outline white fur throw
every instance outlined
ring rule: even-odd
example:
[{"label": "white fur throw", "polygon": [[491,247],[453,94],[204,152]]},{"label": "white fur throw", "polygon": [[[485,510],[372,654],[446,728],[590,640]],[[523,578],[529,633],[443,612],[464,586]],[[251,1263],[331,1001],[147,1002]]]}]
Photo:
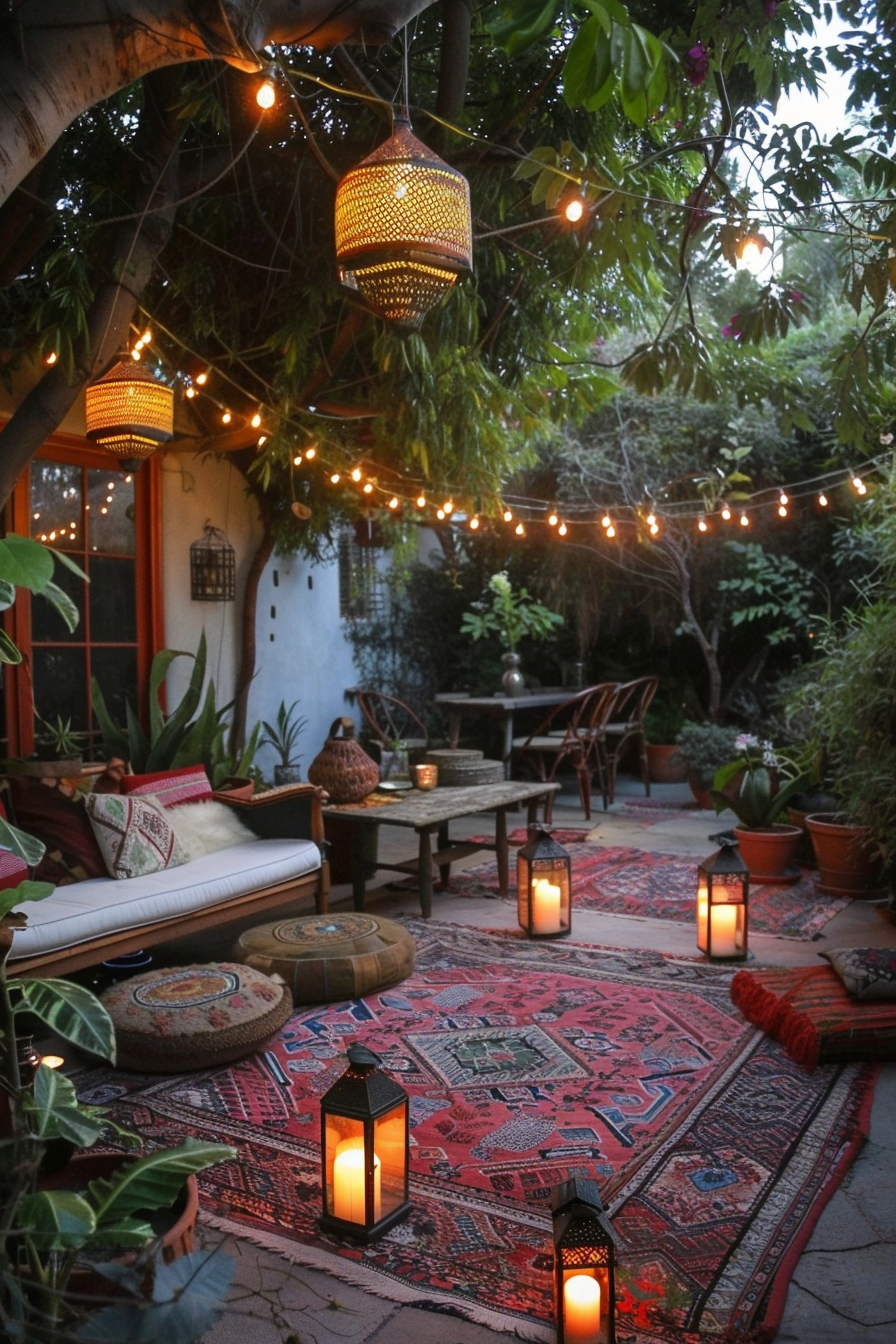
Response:
[{"label": "white fur throw", "polygon": [[183,846],[188,850],[191,859],[258,838],[226,803],[215,800],[182,804],[165,810],[166,814]]}]

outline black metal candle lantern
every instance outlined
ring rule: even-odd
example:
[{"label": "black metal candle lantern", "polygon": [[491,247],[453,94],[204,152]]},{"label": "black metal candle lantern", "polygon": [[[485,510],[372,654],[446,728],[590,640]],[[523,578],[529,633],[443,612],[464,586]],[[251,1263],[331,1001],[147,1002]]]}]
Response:
[{"label": "black metal candle lantern", "polygon": [[321,1099],[321,1136],[323,1209],[320,1227],[365,1242],[371,1242],[407,1215],[409,1149],[408,1096],[404,1090],[376,1067],[382,1062],[374,1052],[357,1043],[347,1049],[348,1069]]},{"label": "black metal candle lantern", "polygon": [[555,1187],[552,1198],[554,1254],[555,1302],[558,1344],[615,1344],[615,1255],[617,1240],[605,1211],[595,1182],[573,1178]]},{"label": "black metal candle lantern", "polygon": [[713,838],[721,841],[721,848],[698,866],[697,917],[697,947],[709,958],[715,960],[745,959],[748,955],[748,909],[749,874],[733,837],[718,836]]},{"label": "black metal candle lantern", "polygon": [[528,829],[528,842],[518,851],[517,866],[518,916],[520,927],[531,937],[557,937],[569,935],[571,929],[571,861],[568,852],[555,842],[548,831],[539,825],[531,825]]},{"label": "black metal candle lantern", "polygon": [[190,545],[191,599],[195,601],[233,601],[235,597],[235,554],[234,549],[222,531],[206,522],[203,537]]}]

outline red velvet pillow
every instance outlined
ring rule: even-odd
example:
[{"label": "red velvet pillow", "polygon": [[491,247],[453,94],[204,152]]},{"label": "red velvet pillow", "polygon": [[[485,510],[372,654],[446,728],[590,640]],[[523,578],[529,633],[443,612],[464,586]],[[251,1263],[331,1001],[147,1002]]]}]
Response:
[{"label": "red velvet pillow", "polygon": [[85,809],[83,797],[79,793],[70,798],[58,788],[49,787],[30,777],[10,777],[10,793],[16,826],[46,844],[46,853],[34,873],[34,879],[51,882],[58,886],[67,885],[90,877],[107,876],[107,870]]},{"label": "red velvet pillow", "polygon": [[121,781],[123,794],[153,794],[163,807],[169,808],[190,802],[209,801],[213,796],[210,782],[203,765],[194,765],[176,769],[144,774],[124,775]]}]

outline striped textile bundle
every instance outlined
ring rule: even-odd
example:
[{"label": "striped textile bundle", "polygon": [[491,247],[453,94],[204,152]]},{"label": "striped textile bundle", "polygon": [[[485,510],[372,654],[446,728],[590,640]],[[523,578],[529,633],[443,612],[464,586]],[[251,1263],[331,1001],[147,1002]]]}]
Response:
[{"label": "striped textile bundle", "polygon": [[859,1001],[850,995],[833,969],[826,965],[808,968],[767,968],[739,971],[731,982],[731,999],[749,1021],[780,1042],[790,1057],[812,1072],[819,1064],[855,1061],[896,1059],[896,1001]]}]

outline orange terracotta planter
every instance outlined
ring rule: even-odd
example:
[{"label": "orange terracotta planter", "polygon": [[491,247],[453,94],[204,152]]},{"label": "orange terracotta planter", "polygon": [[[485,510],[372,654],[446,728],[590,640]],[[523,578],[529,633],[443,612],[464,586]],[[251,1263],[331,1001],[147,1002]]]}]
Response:
[{"label": "orange terracotta planter", "polygon": [[794,860],[803,834],[799,827],[783,823],[776,823],[768,827],[760,828],[736,826],[734,830],[741,856],[749,872],[751,882],[783,885],[798,881],[800,871]]},{"label": "orange terracotta planter", "polygon": [[878,898],[888,895],[889,888],[884,879],[882,864],[869,851],[870,831],[866,828],[847,825],[837,813],[811,813],[806,818],[806,825],[810,835],[819,871],[819,890],[827,894],[856,898]]}]

